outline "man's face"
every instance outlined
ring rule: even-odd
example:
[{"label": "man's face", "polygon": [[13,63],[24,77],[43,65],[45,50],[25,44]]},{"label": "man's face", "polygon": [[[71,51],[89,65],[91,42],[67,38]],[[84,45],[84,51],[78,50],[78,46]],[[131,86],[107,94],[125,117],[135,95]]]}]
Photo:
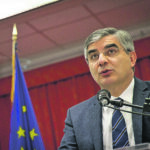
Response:
[{"label": "man's face", "polygon": [[124,49],[116,37],[112,35],[110,35],[104,37],[98,41],[89,45],[88,50],[88,56],[89,68],[92,75],[94,79],[99,85],[102,88],[106,88],[110,86],[115,86],[128,83],[130,82],[134,74],[132,68],[135,64],[136,60],[136,56],[135,52],[130,52],[128,55],[124,50]]}]

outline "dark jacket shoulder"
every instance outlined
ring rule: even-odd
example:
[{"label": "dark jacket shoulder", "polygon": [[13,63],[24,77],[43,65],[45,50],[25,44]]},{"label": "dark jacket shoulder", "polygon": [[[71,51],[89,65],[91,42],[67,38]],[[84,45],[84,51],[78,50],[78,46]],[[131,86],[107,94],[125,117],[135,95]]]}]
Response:
[{"label": "dark jacket shoulder", "polygon": [[77,111],[82,110],[82,109],[91,107],[91,105],[96,105],[94,104],[98,103],[96,95],[93,95],[95,96],[88,98],[90,99],[84,100],[84,101],[79,103],[75,105],[70,108],[71,111]]}]

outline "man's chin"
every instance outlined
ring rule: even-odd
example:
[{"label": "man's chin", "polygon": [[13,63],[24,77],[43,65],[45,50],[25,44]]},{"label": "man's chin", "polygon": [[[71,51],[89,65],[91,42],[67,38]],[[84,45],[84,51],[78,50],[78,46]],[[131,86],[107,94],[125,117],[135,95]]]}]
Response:
[{"label": "man's chin", "polygon": [[99,84],[101,87],[105,87],[106,88],[110,86],[115,84],[115,81],[112,79],[108,79],[110,78],[101,80],[101,82],[99,82]]}]

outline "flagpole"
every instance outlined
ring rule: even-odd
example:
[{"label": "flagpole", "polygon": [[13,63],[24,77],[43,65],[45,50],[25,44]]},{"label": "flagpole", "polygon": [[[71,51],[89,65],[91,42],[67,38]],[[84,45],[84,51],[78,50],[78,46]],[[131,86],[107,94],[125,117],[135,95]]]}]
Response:
[{"label": "flagpole", "polygon": [[16,24],[13,25],[12,40],[12,80],[11,95],[11,102],[13,103],[14,96],[15,82],[15,54],[16,48],[17,36],[18,32],[17,34],[17,29]]}]

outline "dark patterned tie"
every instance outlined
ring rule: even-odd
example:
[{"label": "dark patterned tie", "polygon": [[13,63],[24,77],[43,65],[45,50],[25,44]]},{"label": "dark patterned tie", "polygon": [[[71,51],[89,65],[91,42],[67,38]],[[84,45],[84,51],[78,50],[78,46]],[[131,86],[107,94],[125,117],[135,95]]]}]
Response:
[{"label": "dark patterned tie", "polygon": [[127,132],[127,130],[124,118],[121,112],[119,111],[121,110],[114,110],[112,118],[112,131],[113,145],[113,149],[122,147],[129,146],[129,142]]}]

